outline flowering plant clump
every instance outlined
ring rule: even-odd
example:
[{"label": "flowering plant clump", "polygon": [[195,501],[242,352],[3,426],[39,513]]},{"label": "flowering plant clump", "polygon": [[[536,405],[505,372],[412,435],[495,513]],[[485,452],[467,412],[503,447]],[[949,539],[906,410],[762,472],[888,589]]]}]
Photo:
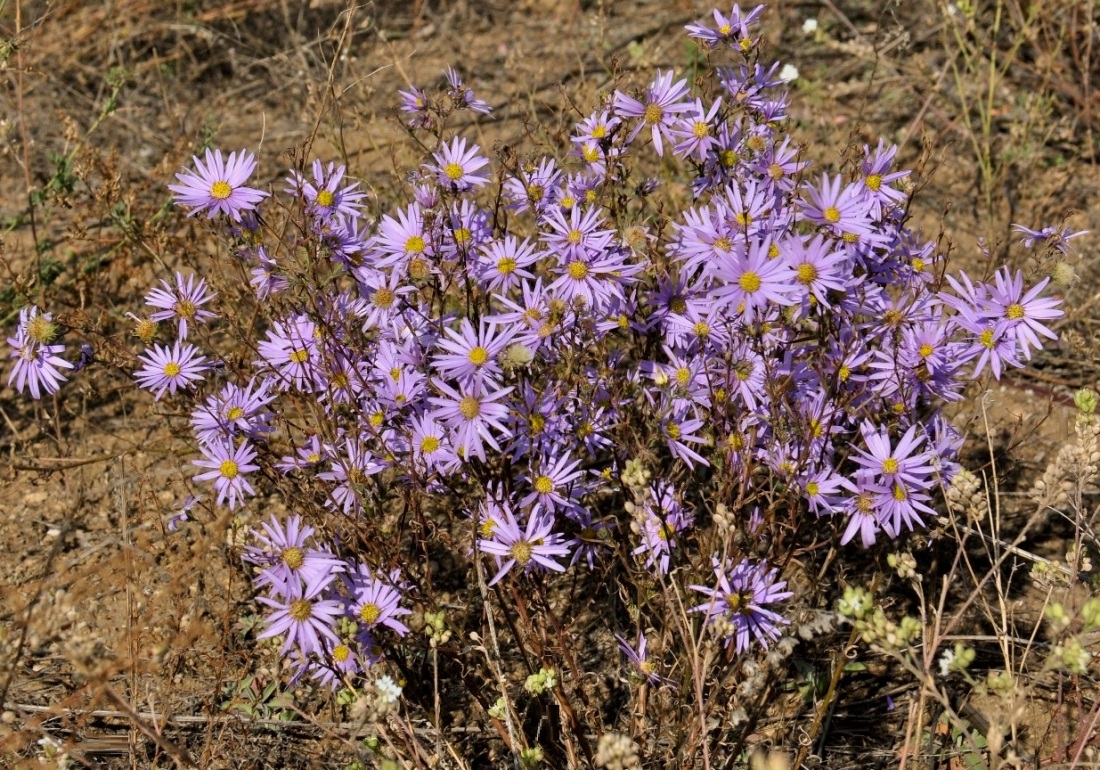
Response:
[{"label": "flowering plant clump", "polygon": [[[615,90],[578,124],[565,157],[511,157],[497,164],[469,138],[445,134],[449,112],[491,113],[452,69],[439,96],[416,88],[401,94],[405,127],[433,147],[410,177],[407,199],[367,217],[367,197],[343,166],[321,162],[289,173],[282,197],[245,186],[257,167],[252,153],[209,151],[171,187],[178,205],[209,217],[255,296],[254,309],[228,307],[202,276],[177,273],[149,291],[136,333],[147,344],[134,379],[156,399],[174,399],[190,408],[196,485],[215,506],[247,511],[259,495],[281,494],[295,513],[254,526],[243,555],[267,613],[261,638],[277,637],[293,679],[356,690],[371,667],[406,644],[413,609],[431,607],[441,549],[464,566],[469,605],[526,618],[536,605],[554,628],[570,622],[568,603],[552,611],[548,597],[625,569],[650,596],[611,629],[638,681],[656,687],[697,689],[702,678],[664,667],[647,645],[646,628],[681,621],[717,641],[721,666],[779,641],[789,623],[784,605],[799,598],[783,575],[794,544],[818,537],[865,549],[923,527],[955,473],[962,438],[939,411],[977,378],[1025,365],[1051,339],[1061,300],[1044,294],[1049,283],[1003,267],[987,282],[945,273],[944,256],[905,225],[912,186],[888,145],[864,146],[854,174],[814,173],[783,129],[790,100],[777,67],[761,64],[754,29],[763,9],[733,12],[687,28],[706,48],[730,47],[739,62],[714,69],[698,89],[666,70],[640,91]],[[10,341],[16,361],[8,382],[34,396],[58,391],[66,367],[48,314],[30,306]],[[540,688],[565,698],[583,688],[574,653],[543,644]],[[235,320],[251,335],[245,350],[203,331]],[[1056,239],[1061,248],[1080,233],[1022,230],[1028,248]],[[669,178],[685,184],[691,200],[660,197]],[[511,725],[507,704],[490,714]],[[459,656],[458,638],[440,646]]]}]

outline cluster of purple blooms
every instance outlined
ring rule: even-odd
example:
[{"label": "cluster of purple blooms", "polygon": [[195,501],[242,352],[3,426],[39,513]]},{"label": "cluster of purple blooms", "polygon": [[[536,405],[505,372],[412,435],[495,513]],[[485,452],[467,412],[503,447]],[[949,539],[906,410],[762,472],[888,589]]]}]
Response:
[{"label": "cluster of purple blooms", "polygon": [[[763,8],[744,13],[735,5],[730,17],[714,13],[717,29],[691,24],[689,33],[709,46],[729,45],[742,63],[714,70],[721,96],[706,99],[669,71],[636,95],[618,92],[575,127],[569,164],[548,157],[527,159],[499,182],[508,220],[496,212],[492,165],[479,146],[459,136],[442,142],[411,180],[411,200],[371,222],[363,215],[364,194],[340,166],[315,162],[309,174],[291,172],[284,190],[298,202],[300,243],[270,251],[259,208],[268,193],[245,186],[256,165],[252,154],[209,152],[172,187],[178,203],[222,223],[266,308],[273,308],[249,373],[219,371],[216,384],[205,381],[218,354],[188,340],[195,329],[214,320],[214,295],[201,277],[179,275],[148,294],[149,322],[175,322],[173,345],[150,345],[135,378],[156,396],[196,392],[191,421],[200,454],[195,481],[212,484],[217,503],[235,509],[256,494],[258,471],[291,475],[323,488],[327,509],[348,517],[380,517],[372,490],[397,484],[446,499],[459,483],[481,488],[481,498],[463,510],[475,559],[482,553],[496,569],[489,581],[596,568],[619,541],[657,578],[672,574],[694,539],[697,471],[721,481],[752,533],[781,516],[837,520],[842,544],[857,539],[865,548],[919,527],[932,511],[932,488],[951,482],[961,438],[938,412],[978,376],[1021,366],[1049,339],[1060,300],[1041,296],[1048,280],[1025,288],[1023,273],[1001,269],[987,282],[942,275],[941,254],[905,226],[908,171],[894,169],[895,146],[864,147],[858,176],[806,175],[808,164],[780,129],[790,101],[776,70],[759,64],[752,29]],[[309,543],[313,530],[295,518],[265,524],[246,554],[270,612],[265,636],[284,635],[283,653],[323,682],[336,682],[378,658],[375,632],[382,625],[401,635],[403,585]],[[691,585],[703,600],[695,607],[739,652],[777,639],[785,619],[769,607],[792,596],[767,561],[713,562],[714,585]],[[634,161],[647,143],[690,175],[693,200],[658,240],[646,207],[659,182],[635,179]],[[32,308],[14,338],[17,388],[56,390],[61,347],[34,337]],[[661,460],[661,478],[636,495],[631,527],[600,501],[624,492],[623,470],[638,449]],[[401,94],[410,131],[440,127],[439,100],[415,88]],[[302,289],[296,254],[327,256],[341,276],[325,286]],[[447,72],[447,108],[490,113],[451,69]],[[1024,230],[1026,246],[1053,242],[1061,248],[1080,233]],[[657,683],[641,634],[638,650],[621,641],[639,672]],[[633,190],[632,206],[614,203]]]}]

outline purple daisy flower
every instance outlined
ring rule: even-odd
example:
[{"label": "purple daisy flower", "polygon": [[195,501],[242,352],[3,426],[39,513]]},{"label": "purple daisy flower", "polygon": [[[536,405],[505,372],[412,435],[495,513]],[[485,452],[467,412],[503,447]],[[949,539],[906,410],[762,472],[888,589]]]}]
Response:
[{"label": "purple daisy flower", "polygon": [[536,251],[536,246],[526,238],[520,243],[513,235],[507,235],[501,240],[495,240],[481,248],[478,257],[478,279],[482,286],[490,292],[506,292],[518,286],[522,279],[533,280],[534,274],[527,269],[546,254]]},{"label": "purple daisy flower", "polygon": [[656,663],[650,659],[647,650],[648,641],[643,631],[639,631],[636,647],[631,645],[629,641],[617,634],[614,635],[620,650],[630,662],[636,674],[651,685],[672,684],[671,680],[658,674],[658,668]]},{"label": "purple daisy flower", "polygon": [[304,655],[321,655],[324,650],[322,638],[334,646],[341,643],[334,629],[338,618],[345,612],[342,601],[318,598],[335,575],[330,574],[328,580],[316,583],[309,589],[297,591],[287,596],[277,598],[257,597],[258,602],[275,610],[264,618],[267,628],[256,637],[261,640],[285,634],[286,638],[280,651],[285,655],[297,647]]},{"label": "purple daisy flower", "polygon": [[138,358],[145,366],[136,372],[135,377],[142,388],[153,391],[155,400],[159,400],[167,389],[173,395],[179,389],[189,388],[191,384],[203,379],[203,372],[209,367],[205,362],[205,357],[198,354],[198,349],[190,344],[181,345],[178,340],[171,349],[166,346],[154,345],[152,351],[146,351],[145,355]]},{"label": "purple daisy flower", "polygon": [[146,295],[145,304],[161,309],[150,315],[150,320],[157,322],[174,318],[178,320],[178,335],[180,340],[185,340],[188,335],[188,322],[203,323],[218,316],[215,313],[202,309],[202,305],[215,298],[218,294],[209,292],[205,280],[192,274],[185,278],[178,270],[175,275],[176,283],[174,288],[165,280],[161,281],[163,288],[155,288]]},{"label": "purple daisy flower", "polygon": [[831,178],[826,174],[822,174],[820,186],[816,187],[807,182],[805,188],[809,197],[809,201],[803,201],[804,215],[807,220],[826,226],[837,236],[852,235],[862,236],[871,234],[873,228],[871,207],[874,203],[865,196],[860,184],[852,184],[844,185],[840,175]]},{"label": "purple daisy flower", "polygon": [[694,520],[692,515],[684,510],[676,495],[675,489],[671,484],[661,481],[646,492],[645,500],[642,505],[641,523],[632,525],[638,527],[643,542],[631,552],[635,555],[646,554],[645,566],[655,570],[660,574],[668,574],[671,549],[678,545],[677,535],[691,526]]},{"label": "purple daisy flower", "polygon": [[298,515],[289,516],[284,527],[273,514],[269,520],[261,523],[263,532],[253,529],[251,533],[256,544],[246,546],[241,557],[243,561],[259,566],[263,569],[253,582],[256,588],[270,587],[270,591],[275,595],[287,597],[300,593],[301,585],[309,592],[319,584],[327,585],[331,580],[332,574],[346,570],[346,563],[327,551],[308,545],[316,529],[308,525],[302,526],[302,517]]},{"label": "purple daisy flower", "polygon": [[444,329],[447,339],[440,339],[437,343],[438,354],[432,359],[432,364],[441,375],[464,382],[484,382],[496,385],[502,370],[497,360],[500,354],[510,343],[515,331],[511,328],[501,328],[482,319],[476,333],[468,319],[462,319],[460,330]]},{"label": "purple daisy flower", "polygon": [[446,188],[461,192],[487,184],[489,180],[487,175],[479,170],[488,165],[489,160],[479,155],[480,147],[472,143],[468,150],[465,137],[455,137],[449,146],[445,144],[433,156],[437,164],[428,164],[428,169],[435,173],[440,184]]},{"label": "purple daisy flower", "polygon": [[346,165],[337,166],[331,162],[325,168],[319,158],[312,163],[312,181],[293,170],[287,180],[286,192],[299,195],[306,201],[310,213],[327,222],[335,215],[339,214],[352,218],[360,217],[361,200],[366,197],[365,193],[358,190],[358,182],[340,188],[346,172]]},{"label": "purple daisy flower", "polygon": [[918,425],[911,425],[895,447],[891,446],[888,430],[885,426],[878,428],[865,419],[859,429],[867,446],[866,450],[856,447],[854,461],[862,468],[874,473],[888,483],[897,481],[921,489],[927,489],[932,483],[930,477],[934,470],[927,452],[917,452],[918,447],[925,441],[925,436],[916,437]]},{"label": "purple daisy flower", "polygon": [[510,505],[506,503],[491,503],[487,506],[490,519],[494,522],[491,528],[491,538],[478,540],[478,549],[504,560],[503,565],[488,585],[494,585],[517,564],[525,572],[535,569],[546,569],[563,573],[565,567],[554,559],[568,557],[570,548],[565,544],[562,535],[553,531],[554,521],[552,516],[544,515],[538,510],[530,510],[525,527],[521,527],[517,521]]},{"label": "purple daisy flower", "polygon": [[232,511],[245,497],[254,495],[255,491],[244,474],[260,470],[260,466],[253,463],[256,458],[256,451],[246,440],[235,445],[219,440],[199,447],[204,459],[191,461],[197,467],[210,469],[192,477],[194,481],[214,481],[214,486],[217,493],[216,503],[220,505],[224,501]]},{"label": "purple daisy flower", "polygon": [[642,118],[627,137],[627,144],[633,141],[643,128],[649,127],[655,151],[659,156],[663,155],[663,138],[671,142],[675,142],[670,130],[675,124],[677,115],[692,110],[692,103],[687,100],[689,90],[686,79],[673,82],[674,74],[672,70],[664,73],[658,69],[655,79],[646,90],[644,103],[620,91],[616,91],[613,104],[617,115],[627,118]]},{"label": "purple daisy flower", "polygon": [[567,452],[562,452],[554,461],[547,457],[537,464],[539,469],[531,472],[527,478],[532,490],[519,502],[523,507],[533,506],[550,513],[560,509],[569,508],[573,503],[573,499],[578,496],[574,487],[575,482],[585,476],[585,472],[579,468],[581,460],[574,460]]},{"label": "purple daisy flower", "polygon": [[1057,335],[1041,322],[1063,317],[1064,313],[1058,307],[1062,301],[1053,297],[1042,298],[1038,296],[1050,281],[1048,277],[1024,293],[1022,271],[1017,271],[1014,278],[1006,266],[995,274],[995,284],[990,290],[987,302],[988,312],[994,319],[1007,321],[1008,331],[1014,334],[1024,358],[1030,360],[1032,346],[1037,350],[1042,350],[1040,335],[1049,339],[1057,339]]},{"label": "purple daisy flower", "polygon": [[270,392],[270,380],[261,380],[258,384],[254,377],[244,388],[228,382],[218,394],[208,397],[204,405],[198,407],[192,412],[191,421],[197,439],[202,443],[220,439],[231,439],[238,435],[244,435],[256,440],[271,431],[270,421],[273,414],[264,409],[276,396]]},{"label": "purple daisy flower", "polygon": [[246,151],[230,153],[228,161],[224,160],[221,151],[206,149],[205,164],[197,156],[193,156],[196,172],[186,171],[175,175],[182,184],[168,186],[175,194],[176,204],[191,207],[190,216],[206,211],[209,219],[223,212],[235,221],[240,221],[243,212],[254,210],[257,204],[270,194],[266,192],[243,186],[257,166],[254,155]]},{"label": "purple daisy flower", "polygon": [[460,456],[467,461],[472,455],[485,462],[485,443],[498,453],[501,447],[493,433],[493,429],[507,436],[506,420],[509,413],[508,407],[498,402],[512,391],[513,387],[489,391],[485,382],[474,381],[461,385],[459,391],[442,381],[436,378],[433,382],[442,395],[428,399],[436,407],[430,414],[452,430],[452,444]]},{"label": "purple daisy flower", "polygon": [[738,4],[734,4],[728,17],[715,8],[712,13],[717,29],[713,30],[704,25],[702,21],[684,26],[690,36],[700,40],[705,44],[713,47],[723,42],[747,55],[758,43],[749,33],[749,27],[757,22],[767,6],[759,5],[743,15]]},{"label": "purple daisy flower", "polygon": [[7,382],[10,387],[14,381],[16,390],[21,393],[29,388],[32,398],[39,399],[43,390],[50,394],[57,393],[61,383],[67,381],[58,369],[75,369],[73,364],[60,358],[58,354],[64,352],[66,346],[59,344],[49,344],[56,338],[57,330],[50,313],[41,313],[35,305],[20,310],[20,319],[14,336],[6,339],[13,349],[9,357],[16,359]]},{"label": "purple daisy flower", "polygon": [[402,594],[392,586],[373,575],[366,565],[360,565],[357,569],[348,573],[345,578],[349,594],[349,612],[364,629],[371,632],[379,626],[386,626],[401,636],[405,636],[409,631],[408,627],[397,619],[402,616],[411,614],[411,610],[401,607]]},{"label": "purple daisy flower", "polygon": [[793,592],[785,591],[786,581],[777,580],[778,568],[769,569],[766,560],[754,565],[743,559],[728,572],[718,559],[713,559],[716,587],[690,585],[691,589],[708,597],[708,601],[695,607],[690,611],[705,613],[708,626],[723,621],[722,631],[726,637],[726,645],[733,643],[737,653],[746,652],[753,636],[765,649],[780,636],[780,626],[790,624],[785,618],[766,607],[794,596]]}]

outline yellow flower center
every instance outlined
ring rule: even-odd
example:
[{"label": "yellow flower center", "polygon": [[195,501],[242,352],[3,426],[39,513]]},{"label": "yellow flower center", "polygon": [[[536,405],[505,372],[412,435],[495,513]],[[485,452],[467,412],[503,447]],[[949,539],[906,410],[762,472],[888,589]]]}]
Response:
[{"label": "yellow flower center", "polygon": [[771,163],[768,168],[767,174],[773,181],[777,181],[785,176],[782,166],[777,163]]},{"label": "yellow flower center", "polygon": [[510,547],[510,554],[521,567],[525,567],[531,560],[533,553],[533,548],[530,542],[523,540],[519,540]]},{"label": "yellow flower center", "polygon": [[480,414],[480,403],[474,396],[464,396],[459,403],[459,412],[466,420],[472,420]]},{"label": "yellow flower center", "polygon": [[895,484],[893,488],[893,497],[896,501],[901,502],[907,499],[907,495],[904,488],[899,484]]},{"label": "yellow flower center", "polygon": [[593,128],[591,132],[591,137],[595,139],[600,139],[604,138],[607,134],[607,129],[606,125],[601,124]]},{"label": "yellow flower center", "polygon": [[979,336],[979,342],[988,349],[992,349],[995,345],[993,329],[985,329]]},{"label": "yellow flower center", "polygon": [[239,470],[238,465],[233,459],[227,459],[221,462],[219,470],[222,477],[228,479],[233,479],[238,476]]},{"label": "yellow flower center", "polygon": [[375,305],[380,308],[387,308],[391,307],[396,297],[395,292],[386,287],[382,287],[375,290],[372,296],[372,300]]},{"label": "yellow flower center", "polygon": [[567,234],[566,238],[567,242],[571,245],[576,245],[580,243],[582,238],[582,232],[578,229],[571,229]]},{"label": "yellow flower center", "polygon": [[440,446],[440,440],[434,436],[426,436],[421,440],[420,449],[423,454],[430,454],[438,450]]},{"label": "yellow flower center", "polygon": [[475,367],[479,367],[485,364],[489,358],[489,353],[484,347],[476,346],[468,353],[468,359]]},{"label": "yellow flower center", "polygon": [[535,481],[533,485],[536,492],[543,495],[552,493],[554,489],[554,484],[552,479],[545,475],[540,475]]},{"label": "yellow flower center", "polygon": [[168,377],[175,377],[179,375],[181,371],[181,367],[178,363],[170,361],[164,365],[164,374]]},{"label": "yellow flower center", "polygon": [[710,326],[706,322],[698,321],[693,326],[693,331],[696,336],[701,337],[707,337],[710,333]]},{"label": "yellow flower center", "polygon": [[920,346],[919,351],[919,355],[923,358],[927,358],[932,355],[934,351],[934,348],[931,344],[925,343]]},{"label": "yellow flower center", "polygon": [[1024,318],[1025,314],[1023,306],[1018,303],[1014,303],[1009,305],[1005,312],[1005,318],[1009,320],[1018,320]]},{"label": "yellow flower center", "polygon": [[710,126],[705,122],[697,121],[693,123],[692,134],[696,139],[700,139],[708,137],[710,134]]},{"label": "yellow flower center", "polygon": [[211,197],[219,201],[227,199],[232,195],[233,189],[226,181],[216,181],[211,185],[210,192]]},{"label": "yellow flower center", "polygon": [[660,123],[663,117],[664,111],[662,107],[656,103],[651,103],[646,106],[644,113],[644,119],[647,124],[652,125]]},{"label": "yellow flower center", "polygon": [[44,345],[52,342],[56,335],[56,325],[49,321],[41,315],[37,315],[27,324],[27,334],[33,342]]},{"label": "yellow flower center", "polygon": [[882,181],[882,176],[879,174],[871,174],[865,178],[865,184],[871,191],[877,192],[881,189]]},{"label": "yellow flower center", "polygon": [[304,562],[304,554],[300,548],[291,546],[285,549],[281,552],[280,557],[281,561],[289,568],[293,570],[301,567]]},{"label": "yellow flower center", "polygon": [[381,614],[381,610],[376,603],[365,603],[358,613],[359,617],[365,624],[370,625],[377,621]]},{"label": "yellow flower center", "polygon": [[297,599],[291,603],[288,613],[291,619],[298,622],[303,622],[309,619],[312,613],[312,604],[308,600],[302,599]]},{"label": "yellow flower center", "polygon": [[331,207],[335,201],[335,195],[330,191],[326,189],[322,189],[318,193],[315,201],[318,206],[323,207]]},{"label": "yellow flower center", "polygon": [[457,244],[463,245],[470,241],[472,237],[472,232],[468,228],[462,227],[455,229],[454,238]]},{"label": "yellow flower center", "polygon": [[464,172],[462,167],[460,164],[452,162],[446,165],[443,170],[446,177],[452,181],[457,181],[462,178]]},{"label": "yellow flower center", "polygon": [[244,411],[242,407],[236,405],[229,408],[226,413],[226,418],[231,421],[234,421],[240,419],[244,416]]},{"label": "yellow flower center", "polygon": [[681,367],[676,370],[675,375],[676,382],[682,387],[687,385],[691,379],[691,370],[685,367]]},{"label": "yellow flower center", "polygon": [[739,155],[735,150],[727,149],[719,152],[718,157],[720,165],[724,168],[728,169],[733,167],[739,159]]},{"label": "yellow flower center", "polygon": [[797,280],[804,285],[808,285],[814,282],[818,276],[818,272],[815,266],[809,263],[801,263],[797,269]]},{"label": "yellow flower center", "polygon": [[586,278],[588,274],[588,267],[582,260],[575,260],[570,262],[567,269],[569,275],[572,279],[580,281]]},{"label": "yellow flower center", "polygon": [[293,349],[289,356],[289,360],[296,364],[302,364],[308,361],[309,357],[309,351],[306,349]]},{"label": "yellow flower center", "polygon": [[825,209],[823,213],[823,217],[828,223],[836,224],[840,219],[840,212],[838,208],[831,206]]},{"label": "yellow flower center", "polygon": [[333,659],[338,663],[342,663],[346,661],[350,655],[350,648],[345,645],[341,644],[334,647],[332,654]]},{"label": "yellow flower center", "polygon": [[492,537],[495,527],[495,522],[491,519],[487,519],[479,526],[479,532],[482,537],[487,539]]},{"label": "yellow flower center", "polygon": [[752,221],[752,217],[750,213],[746,212],[737,212],[734,216],[736,222],[743,227],[747,227]]},{"label": "yellow flower center", "polygon": [[545,426],[546,422],[546,418],[540,414],[532,414],[528,422],[531,435],[535,435],[541,433]]},{"label": "yellow flower center", "polygon": [[742,290],[748,293],[753,293],[757,291],[761,288],[762,282],[760,277],[755,271],[747,271],[738,279],[738,284]]},{"label": "yellow flower center", "polygon": [[419,235],[413,235],[408,238],[405,243],[405,251],[408,253],[422,253],[424,250],[426,245],[424,239]]},{"label": "yellow flower center", "polygon": [[894,458],[890,457],[882,462],[882,470],[884,474],[895,474],[898,472],[900,465],[898,461]]},{"label": "yellow flower center", "polygon": [[582,158],[588,163],[594,163],[601,157],[598,148],[592,144],[585,144],[582,148]]},{"label": "yellow flower center", "polygon": [[500,274],[505,275],[509,275],[515,272],[517,265],[516,260],[510,257],[502,257],[497,264],[497,269]]},{"label": "yellow flower center", "polygon": [[806,486],[806,493],[812,497],[819,495],[819,490],[820,488],[818,482],[809,482]]},{"label": "yellow flower center", "polygon": [[195,316],[196,310],[194,304],[187,300],[182,299],[173,304],[173,311],[182,318],[189,320]]},{"label": "yellow flower center", "polygon": [[544,188],[538,184],[532,184],[527,187],[526,191],[530,201],[538,203],[537,202],[541,201],[544,195]]}]

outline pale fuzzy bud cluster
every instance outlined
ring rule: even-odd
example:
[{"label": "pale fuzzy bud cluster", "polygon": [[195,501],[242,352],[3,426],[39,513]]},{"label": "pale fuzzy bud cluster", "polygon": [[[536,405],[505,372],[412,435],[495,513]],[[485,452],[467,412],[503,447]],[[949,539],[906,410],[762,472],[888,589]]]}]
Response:
[{"label": "pale fuzzy bud cluster", "polygon": [[970,521],[974,522],[983,520],[989,513],[988,500],[982,489],[981,479],[967,469],[960,469],[954,476],[950,485],[946,492],[946,499],[949,509],[957,513],[965,514]]},{"label": "pale fuzzy bud cluster", "polygon": [[1076,440],[1062,447],[1055,458],[1047,467],[1042,476],[1034,485],[1033,495],[1053,504],[1066,504],[1077,490],[1090,491],[1095,485],[1100,464],[1100,420],[1096,415],[1082,411],[1077,416],[1075,426]]},{"label": "pale fuzzy bud cluster", "polygon": [[643,461],[636,459],[631,459],[626,462],[622,475],[622,481],[629,488],[637,492],[642,492],[647,488],[652,477],[652,473],[649,469],[645,467]]},{"label": "pale fuzzy bud cluster", "polygon": [[916,570],[917,563],[915,557],[909,552],[888,554],[887,562],[890,567],[895,570],[899,577],[903,579],[910,579],[920,582],[921,576]]},{"label": "pale fuzzy bud cluster", "polygon": [[553,689],[557,685],[556,673],[553,668],[544,667],[539,672],[528,676],[525,682],[524,687],[529,693],[536,696]]},{"label": "pale fuzzy bud cluster", "polygon": [[718,503],[715,508],[712,518],[720,534],[724,535],[730,531],[734,523],[734,515],[724,503]]},{"label": "pale fuzzy bud cluster", "polygon": [[956,642],[953,649],[944,651],[940,656],[939,665],[941,675],[946,676],[952,672],[965,672],[974,661],[976,657],[976,652],[973,648],[967,647],[960,642]]},{"label": "pale fuzzy bud cluster", "polygon": [[1045,614],[1057,635],[1067,631],[1073,626],[1079,627],[1079,633],[1070,635],[1052,647],[1046,666],[1052,669],[1063,670],[1076,675],[1088,675],[1089,665],[1094,656],[1092,652],[1096,645],[1093,635],[1100,630],[1100,597],[1093,597],[1086,601],[1075,618],[1061,603],[1056,602],[1047,606]]},{"label": "pale fuzzy bud cluster", "polygon": [[442,610],[438,612],[425,612],[423,617],[424,621],[424,626],[423,631],[429,638],[431,647],[435,648],[448,642],[452,636],[452,632],[446,627],[445,614]]},{"label": "pale fuzzy bud cluster", "polygon": [[881,608],[876,607],[869,617],[856,621],[854,625],[864,641],[874,649],[889,652],[899,652],[909,648],[914,640],[920,636],[922,628],[919,620],[911,616],[904,616],[898,624],[888,619]]},{"label": "pale fuzzy bud cluster", "polygon": [[617,733],[606,733],[599,738],[595,760],[596,765],[607,770],[628,770],[641,767],[641,760],[638,753],[640,747],[628,736]]}]

